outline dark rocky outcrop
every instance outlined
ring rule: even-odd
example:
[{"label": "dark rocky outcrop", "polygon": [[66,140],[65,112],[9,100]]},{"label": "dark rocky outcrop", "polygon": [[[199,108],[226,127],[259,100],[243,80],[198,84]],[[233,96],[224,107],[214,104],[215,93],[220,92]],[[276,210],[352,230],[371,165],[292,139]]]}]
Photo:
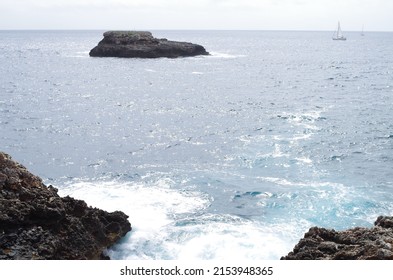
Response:
[{"label": "dark rocky outcrop", "polygon": [[338,231],[315,227],[311,228],[304,236],[289,254],[281,259],[286,260],[393,260],[393,217],[387,217],[381,216],[376,220],[374,228],[361,228],[359,227],[343,231]]},{"label": "dark rocky outcrop", "polygon": [[104,39],[98,43],[99,44],[90,51],[89,55],[93,57],[112,57],[135,58],[156,58],[163,57],[172,58],[192,56],[203,55],[208,55],[208,53],[203,46],[186,42],[182,42],[170,41],[166,39],[157,39],[152,36],[151,32],[141,31],[109,31],[104,33]]},{"label": "dark rocky outcrop", "polygon": [[70,197],[60,197],[54,187],[44,185],[41,179],[27,171],[25,167],[12,160],[10,156],[0,151],[0,259],[95,259],[106,258],[102,253],[105,248],[112,245],[132,229],[125,214],[118,211],[111,213],[98,209],[90,207],[83,201],[74,199]]}]

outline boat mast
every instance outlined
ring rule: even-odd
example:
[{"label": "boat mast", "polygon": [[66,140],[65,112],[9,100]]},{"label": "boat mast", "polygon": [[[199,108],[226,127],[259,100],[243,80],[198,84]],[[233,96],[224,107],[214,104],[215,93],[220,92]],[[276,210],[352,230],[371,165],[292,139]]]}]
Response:
[{"label": "boat mast", "polygon": [[337,35],[338,39],[340,37],[342,37],[342,33],[340,25],[340,23],[338,20],[338,26]]}]

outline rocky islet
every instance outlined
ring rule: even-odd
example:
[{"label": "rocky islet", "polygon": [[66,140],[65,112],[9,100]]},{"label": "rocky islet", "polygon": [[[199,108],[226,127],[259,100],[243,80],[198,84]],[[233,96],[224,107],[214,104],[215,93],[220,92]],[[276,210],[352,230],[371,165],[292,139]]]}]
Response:
[{"label": "rocky islet", "polygon": [[210,55],[203,46],[187,42],[182,42],[172,41],[165,39],[158,39],[154,37],[151,32],[145,31],[108,31],[103,34],[104,38],[99,42],[97,46],[92,49],[89,54],[92,57],[109,57],[132,58],[158,58],[163,57],[170,58],[185,57],[203,55]]}]

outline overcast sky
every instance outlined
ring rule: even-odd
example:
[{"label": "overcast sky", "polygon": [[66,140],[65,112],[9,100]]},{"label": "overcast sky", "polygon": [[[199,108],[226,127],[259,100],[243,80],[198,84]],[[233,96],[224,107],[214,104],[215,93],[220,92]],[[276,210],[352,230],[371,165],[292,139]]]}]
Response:
[{"label": "overcast sky", "polygon": [[365,31],[393,31],[393,0],[199,0],[195,1],[187,0],[0,0],[0,29],[100,29],[104,30],[113,29],[131,30],[184,29],[201,29],[280,30],[334,30],[339,19],[344,30],[360,30],[364,24]]}]

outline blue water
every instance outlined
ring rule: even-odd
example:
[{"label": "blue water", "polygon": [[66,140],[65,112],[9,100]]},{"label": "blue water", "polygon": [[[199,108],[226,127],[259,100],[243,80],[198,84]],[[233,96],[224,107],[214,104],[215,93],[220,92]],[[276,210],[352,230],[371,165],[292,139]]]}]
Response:
[{"label": "blue water", "polygon": [[120,209],[129,215],[134,230],[106,253],[115,259],[276,259],[289,252],[310,226],[322,226],[339,230],[359,226],[371,226],[378,215],[393,215],[393,33],[368,33],[363,37],[356,33],[346,33],[347,42],[332,41],[330,32],[195,31],[153,31],[153,36],[202,44],[212,56],[174,59],[150,59],[89,58],[88,53],[102,38],[102,31],[0,31],[0,149],[10,154],[45,182],[59,188],[59,193],[86,200],[91,205],[111,211]]}]

